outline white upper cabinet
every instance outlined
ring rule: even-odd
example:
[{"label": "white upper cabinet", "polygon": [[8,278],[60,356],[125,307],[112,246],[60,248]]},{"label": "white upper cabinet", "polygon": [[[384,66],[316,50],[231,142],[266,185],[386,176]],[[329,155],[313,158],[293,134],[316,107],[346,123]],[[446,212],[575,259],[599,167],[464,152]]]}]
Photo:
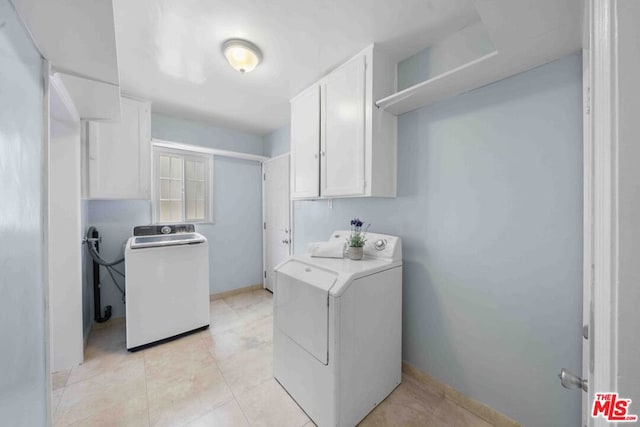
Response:
[{"label": "white upper cabinet", "polygon": [[89,122],[86,131],[86,151],[84,159],[86,163],[86,197],[90,199],[150,199],[150,152],[151,126],[150,103],[129,98],[122,97],[121,101],[122,117],[119,123],[105,123]]},{"label": "white upper cabinet", "polygon": [[291,198],[296,199],[350,197],[396,197],[397,156],[396,117],[376,108],[373,103],[378,97],[393,93],[396,88],[395,63],[374,46],[370,46],[293,99],[291,105]]},{"label": "white upper cabinet", "polygon": [[291,198],[313,198],[319,196],[319,162],[320,140],[320,87],[316,84],[307,89],[291,101],[291,145],[290,149],[291,159]]},{"label": "white upper cabinet", "polygon": [[362,55],[352,59],[325,78],[321,84],[322,91],[321,104],[321,169],[320,190],[322,195],[327,197],[338,196],[363,195],[365,179],[364,163],[365,147],[365,84],[366,56]]}]

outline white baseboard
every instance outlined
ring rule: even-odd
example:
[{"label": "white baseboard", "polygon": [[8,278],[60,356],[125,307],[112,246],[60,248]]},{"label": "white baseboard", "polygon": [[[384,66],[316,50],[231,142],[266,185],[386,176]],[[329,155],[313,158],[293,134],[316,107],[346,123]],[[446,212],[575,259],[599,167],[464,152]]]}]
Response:
[{"label": "white baseboard", "polygon": [[261,289],[264,289],[264,285],[262,283],[231,290],[213,294],[210,295],[210,300],[212,301],[222,299],[226,297],[253,291]]}]

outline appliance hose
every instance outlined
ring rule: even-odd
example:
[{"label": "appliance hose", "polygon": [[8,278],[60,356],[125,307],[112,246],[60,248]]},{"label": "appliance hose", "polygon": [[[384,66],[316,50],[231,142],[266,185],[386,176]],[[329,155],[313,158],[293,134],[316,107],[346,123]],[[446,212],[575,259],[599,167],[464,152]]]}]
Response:
[{"label": "appliance hose", "polygon": [[96,229],[93,227],[89,227],[87,234],[87,247],[90,254],[93,260],[98,264],[105,267],[111,267],[118,264],[124,262],[124,257],[111,262],[104,260],[99,254],[96,249],[95,244],[95,240],[90,237],[92,232]]},{"label": "appliance hose", "polygon": [[96,248],[96,239],[92,237],[94,232],[96,229],[92,225],[87,231],[86,242],[88,251],[94,262],[99,265],[105,267],[114,284],[122,295],[123,303],[125,300],[125,291],[118,283],[115,278],[113,272],[117,273],[124,278],[125,274],[113,267],[125,261],[123,257],[110,262],[101,257]]}]

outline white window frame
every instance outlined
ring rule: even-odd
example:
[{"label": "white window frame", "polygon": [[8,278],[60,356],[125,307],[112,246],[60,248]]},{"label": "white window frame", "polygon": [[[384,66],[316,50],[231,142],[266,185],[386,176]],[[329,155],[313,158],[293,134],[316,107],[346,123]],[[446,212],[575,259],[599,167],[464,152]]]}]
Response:
[{"label": "white window frame", "polygon": [[[152,143],[152,175],[151,179],[152,209],[152,224],[159,224],[160,188],[160,183],[159,158],[161,154],[166,154],[172,156],[179,156],[186,160],[192,159],[205,160],[208,167],[205,167],[205,220],[184,220],[180,223],[214,224],[214,156],[212,153],[195,146],[189,146],[185,144],[177,144],[173,147],[166,143]],[[186,182],[186,168],[183,167],[183,199],[182,208],[183,218],[185,218],[186,202],[184,195]]]}]

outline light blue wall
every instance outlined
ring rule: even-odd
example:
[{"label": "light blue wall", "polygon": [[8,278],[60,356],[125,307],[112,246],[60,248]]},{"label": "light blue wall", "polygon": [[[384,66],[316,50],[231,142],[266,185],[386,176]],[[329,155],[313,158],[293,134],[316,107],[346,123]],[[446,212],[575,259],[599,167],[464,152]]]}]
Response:
[{"label": "light blue wall", "polygon": [[290,126],[286,125],[270,133],[263,136],[264,148],[264,156],[273,157],[289,152],[290,146]]},{"label": "light blue wall", "polygon": [[493,43],[479,17],[478,20],[408,58],[397,64],[397,82],[398,90],[402,90],[419,83],[445,73],[495,51]]},{"label": "light blue wall", "polygon": [[200,227],[201,232],[209,239],[211,258],[211,286],[212,294],[262,283],[262,190],[261,167],[258,163],[243,160],[218,157],[215,162],[216,176],[214,195],[215,211],[215,224]]},{"label": "light blue wall", "polygon": [[398,63],[397,68],[397,89],[402,90],[429,79],[434,76],[435,73],[431,70],[431,61],[429,61],[430,48],[427,48]]},{"label": "light blue wall", "polygon": [[403,237],[404,277],[403,359],[468,395],[487,404],[528,426],[580,426],[581,394],[561,389],[556,375],[563,366],[581,373],[582,235],[582,155],[581,56],[576,54],[446,101],[402,115],[398,124],[399,177],[397,199],[335,199],[331,210],[326,201],[305,201],[294,203],[295,252],[303,251],[309,241],[326,240],[333,229],[344,229],[355,215],[371,223],[371,230]]},{"label": "light blue wall", "polygon": [[[144,225],[151,223],[151,203],[147,200],[89,200],[88,205],[88,225],[96,227],[102,238],[100,249],[101,256],[109,261],[121,258],[124,252],[124,246],[127,240],[132,234],[133,226]],[[101,285],[101,316],[104,315],[104,307],[110,304],[113,308],[113,317],[124,317],[125,309],[121,294],[113,284],[111,279],[105,268],[100,267]],[[91,258],[87,257],[86,272],[88,270],[91,287],[93,278]],[[116,275],[116,279],[121,287],[123,283],[120,277]],[[116,268],[124,272],[124,264],[120,264]]]},{"label": "light blue wall", "polygon": [[[210,253],[210,293],[217,293],[256,284],[262,283],[262,193],[261,166],[258,162],[219,157],[214,158],[214,224],[196,225],[196,230],[208,238]],[[263,142],[261,136],[206,125],[159,114],[152,114],[152,137],[160,139],[234,151],[263,154]],[[144,200],[117,200],[113,201],[89,201],[89,225],[95,226],[103,237],[102,254],[110,260],[122,256],[124,244],[131,235],[133,226],[151,223],[151,202]],[[103,285],[102,292],[102,306],[109,304],[113,306],[113,317],[124,317],[124,307],[119,293],[113,285],[106,271],[101,271]]]},{"label": "light blue wall", "polygon": [[[198,231],[205,235],[209,241],[211,278],[210,289],[212,294],[262,283],[262,191],[261,166],[258,162],[219,157],[214,159],[214,218],[215,224],[198,226]],[[161,115],[154,114],[152,120],[152,137],[214,148],[257,154],[264,154],[264,145],[261,136],[210,126],[203,125]]]},{"label": "light blue wall", "polygon": [[204,146],[214,148],[263,155],[264,151],[262,137],[258,135],[186,120],[157,113],[153,113],[152,118],[152,137],[171,141]]},{"label": "light blue wall", "polygon": [[46,368],[45,295],[43,269],[43,162],[43,88],[42,61],[39,54],[8,0],[0,0],[0,193],[2,197],[0,204],[0,293],[2,300],[0,315],[0,365],[2,369],[0,376],[0,424],[10,426],[46,426],[48,380]]}]

